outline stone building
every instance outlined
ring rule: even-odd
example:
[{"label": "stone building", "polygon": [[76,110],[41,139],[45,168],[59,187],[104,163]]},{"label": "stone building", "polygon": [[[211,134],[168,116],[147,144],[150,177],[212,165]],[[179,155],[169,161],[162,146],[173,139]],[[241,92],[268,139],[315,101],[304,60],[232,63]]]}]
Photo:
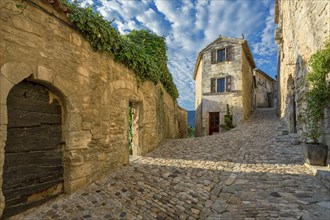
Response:
[{"label": "stone building", "polygon": [[268,107],[274,107],[275,92],[276,88],[275,85],[276,81],[264,72],[261,70],[256,68],[255,70],[254,68],[254,74],[256,82],[255,96],[256,106],[257,107],[267,108]]},{"label": "stone building", "polygon": [[214,132],[219,132],[219,125],[224,124],[224,116],[226,113],[226,107],[228,103],[233,119],[233,124],[236,125],[241,121],[247,118],[255,110],[255,90],[256,86],[253,71],[256,66],[253,57],[249,48],[247,40],[241,39],[224,37],[220,35],[216,40],[204,48],[198,55],[195,66],[194,73],[194,78],[196,87],[195,106],[195,127],[197,136],[211,135]]},{"label": "stone building", "polygon": [[[275,39],[278,45],[278,91],[278,113],[283,120],[284,124],[288,127],[289,133],[298,133],[302,139],[303,127],[304,125],[302,119],[304,114],[303,105],[303,91],[306,89],[305,84],[305,78],[309,71],[308,62],[312,54],[323,47],[326,40],[330,35],[330,6],[329,1],[312,1],[294,0],[290,1],[280,0],[276,0],[275,5],[275,23],[279,25],[275,31]],[[322,142],[330,146],[330,106],[324,110],[327,117],[323,122],[323,130],[325,134],[322,138]]]},{"label": "stone building", "polygon": [[93,51],[89,43],[72,26],[63,12],[54,9],[48,1],[26,1],[27,7],[23,10],[16,7],[20,0],[1,0],[0,5],[0,52],[1,56],[0,63],[1,68],[0,81],[0,216],[4,209],[7,216],[53,197],[63,192],[70,193],[98,179],[109,172],[129,163],[129,145],[128,141],[129,123],[129,106],[133,107],[133,155],[143,155],[154,149],[166,138],[178,138],[187,136],[187,112],[179,107],[173,99],[165,90],[161,84],[155,85],[150,81],[137,85],[135,73],[122,64],[116,62],[110,54]]}]

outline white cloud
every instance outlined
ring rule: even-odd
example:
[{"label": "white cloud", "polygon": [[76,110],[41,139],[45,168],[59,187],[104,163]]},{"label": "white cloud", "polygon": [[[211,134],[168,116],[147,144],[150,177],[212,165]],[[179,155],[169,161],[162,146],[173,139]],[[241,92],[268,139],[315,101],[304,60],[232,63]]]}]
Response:
[{"label": "white cloud", "polygon": [[[274,10],[272,5],[269,10],[265,11],[272,4],[272,0],[248,1],[239,1],[223,0],[219,1],[211,0],[143,0],[139,1],[117,0],[95,0],[99,4],[95,7],[103,16],[109,20],[115,19],[114,24],[121,33],[126,33],[134,29],[149,29],[159,35],[165,35],[168,48],[168,56],[169,60],[168,65],[180,93],[179,103],[185,108],[190,109],[194,109],[194,82],[192,77],[195,60],[199,51],[214,40],[221,34],[230,37],[235,37],[240,38],[243,32],[252,47],[253,51],[258,65],[268,65],[273,62],[270,57],[276,52],[276,46],[273,37],[274,27],[273,22]],[[93,0],[87,0],[83,0],[84,4],[89,5]],[[259,31],[263,24],[265,25],[261,33]]]},{"label": "white cloud", "polygon": [[[168,32],[165,25],[164,24],[161,20],[160,17],[153,9],[149,8],[144,14],[141,14],[136,17],[137,20],[142,23],[145,27],[151,30],[155,33],[160,36],[166,35]],[[147,25],[149,26],[146,26]]]},{"label": "white cloud", "polygon": [[86,7],[92,5],[94,3],[93,0],[84,0],[80,2],[80,4],[82,7]]},{"label": "white cloud", "polygon": [[270,7],[270,9],[268,17],[266,19],[265,27],[261,35],[261,40],[253,45],[253,52],[258,55],[265,56],[274,54],[277,50],[277,47],[275,43],[274,36],[275,25],[274,22],[274,7]]}]

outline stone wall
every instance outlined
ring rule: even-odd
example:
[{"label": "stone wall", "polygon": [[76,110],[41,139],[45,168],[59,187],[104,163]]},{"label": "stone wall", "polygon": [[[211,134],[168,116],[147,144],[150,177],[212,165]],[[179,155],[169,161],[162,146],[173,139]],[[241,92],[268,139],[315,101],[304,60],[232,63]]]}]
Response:
[{"label": "stone wall", "polygon": [[200,60],[199,64],[197,68],[196,76],[195,81],[195,136],[202,136],[202,93],[202,80],[203,64],[203,60]]},{"label": "stone wall", "polygon": [[258,69],[254,69],[254,73],[256,80],[256,87],[257,87],[255,91],[256,99],[256,107],[260,107],[265,108],[270,107],[274,107],[274,93],[275,89],[274,84],[275,86],[275,81],[268,76],[267,76],[262,72]]},{"label": "stone wall", "polygon": [[[139,108],[139,150],[139,155],[143,155],[154,149],[166,138],[178,138],[187,136],[187,112],[179,107],[169,94],[168,95],[162,85],[155,85],[149,81],[138,85],[134,73],[123,65],[115,62],[110,54],[93,51],[89,43],[77,32],[70,25],[64,14],[56,11],[49,5],[40,1],[35,1],[41,8],[27,2],[27,6],[21,14],[15,5],[22,1],[4,0],[0,2],[0,31],[1,65],[0,84],[1,91],[0,101],[0,189],[2,185],[2,176],[4,161],[4,147],[6,143],[8,118],[7,113],[7,95],[12,88],[24,79],[44,85],[51,91],[57,91],[63,110],[62,130],[64,171],[64,191],[68,193],[84,186],[117,168],[129,163],[128,130],[128,107],[130,102]],[[0,192],[0,213],[4,208],[4,197]]]},{"label": "stone wall", "polygon": [[[288,126],[290,133],[297,131],[302,137],[303,127],[302,117],[304,113],[303,108],[302,93],[305,89],[305,77],[309,72],[308,62],[312,54],[323,47],[325,40],[330,34],[330,5],[328,1],[312,1],[295,0],[289,1],[281,0],[277,0],[275,6],[275,22],[279,25],[275,32],[275,38],[279,46],[278,51],[279,62],[278,71],[279,94],[278,101],[279,114],[283,119],[284,123]],[[330,119],[323,121],[325,134],[322,139],[324,143],[330,144]],[[326,112],[329,119],[329,107]]]},{"label": "stone wall", "polygon": [[251,115],[255,108],[256,107],[255,102],[255,87],[253,83],[253,68],[247,57],[247,56],[242,47],[242,91],[243,111],[243,119],[245,120]]}]

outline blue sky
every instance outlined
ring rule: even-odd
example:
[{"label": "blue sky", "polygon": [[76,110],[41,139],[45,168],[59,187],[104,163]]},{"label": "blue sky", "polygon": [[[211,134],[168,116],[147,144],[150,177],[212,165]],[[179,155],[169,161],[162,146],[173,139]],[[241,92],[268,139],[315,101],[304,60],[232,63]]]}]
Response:
[{"label": "blue sky", "polygon": [[276,61],[277,46],[274,40],[274,0],[80,0],[83,6],[94,4],[94,9],[109,20],[115,19],[113,25],[123,34],[127,33],[134,29],[148,29],[161,36],[165,36],[168,49],[168,66],[172,74],[179,91],[179,97],[178,101],[179,105],[188,110],[194,110],[195,87],[195,83],[193,79],[193,71],[198,52],[217,38],[220,34],[229,37],[241,38],[242,32],[248,41],[256,63],[257,67],[267,73],[274,78],[276,73],[277,59]]}]

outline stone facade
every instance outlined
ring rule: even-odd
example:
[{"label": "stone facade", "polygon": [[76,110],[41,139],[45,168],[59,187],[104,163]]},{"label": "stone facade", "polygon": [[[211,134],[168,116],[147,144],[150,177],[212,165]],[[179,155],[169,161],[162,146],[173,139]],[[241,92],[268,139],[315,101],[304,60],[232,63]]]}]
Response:
[{"label": "stone facade", "polygon": [[[26,79],[31,82],[42,85],[49,90],[50,103],[54,92],[57,96],[62,109],[62,143],[64,170],[63,182],[64,186],[64,192],[70,193],[86,185],[117,168],[129,163],[128,124],[128,108],[131,103],[135,113],[135,137],[139,142],[134,144],[133,154],[143,155],[153,150],[166,138],[179,138],[187,136],[187,112],[183,109],[179,108],[177,104],[160,84],[155,85],[149,81],[138,85],[134,73],[123,65],[114,61],[112,56],[108,53],[94,52],[89,44],[79,33],[74,30],[64,14],[57,11],[50,5],[41,1],[25,2],[27,6],[23,12],[15,6],[22,1],[4,0],[0,4],[1,15],[0,36],[1,65],[0,84],[1,89],[0,100],[0,188],[2,188],[5,150],[8,129],[7,96],[14,86]],[[0,213],[4,210],[5,198],[0,191]]]},{"label": "stone facade", "polygon": [[226,113],[226,107],[228,103],[232,115],[234,126],[246,118],[255,110],[254,99],[254,90],[255,86],[253,76],[253,71],[255,64],[251,53],[249,49],[247,41],[243,39],[229,38],[221,36],[210,44],[199,53],[196,63],[194,73],[194,78],[196,83],[195,114],[195,127],[197,136],[202,136],[210,134],[210,121],[209,114],[214,113],[219,115],[217,120],[218,126],[224,123],[224,116]]},{"label": "stone facade", "polygon": [[[304,112],[303,108],[304,106],[302,93],[305,89],[305,78],[309,71],[308,62],[312,54],[323,47],[324,43],[330,34],[330,6],[329,1],[314,1],[294,0],[290,1],[280,0],[276,0],[275,9],[275,22],[278,26],[275,32],[275,38],[278,44],[278,106],[277,104],[278,112],[290,133],[298,133],[301,138],[304,126],[302,119]],[[330,146],[330,106],[325,109],[326,118],[323,122],[323,130],[325,134],[322,138],[322,142]],[[329,84],[330,81],[328,76]]]},{"label": "stone facade", "polygon": [[256,89],[255,93],[256,97],[256,106],[259,107],[274,107],[274,103],[275,87],[276,80],[275,80],[268,75],[266,73],[259,69],[255,69],[254,71],[254,75],[256,80]]}]

